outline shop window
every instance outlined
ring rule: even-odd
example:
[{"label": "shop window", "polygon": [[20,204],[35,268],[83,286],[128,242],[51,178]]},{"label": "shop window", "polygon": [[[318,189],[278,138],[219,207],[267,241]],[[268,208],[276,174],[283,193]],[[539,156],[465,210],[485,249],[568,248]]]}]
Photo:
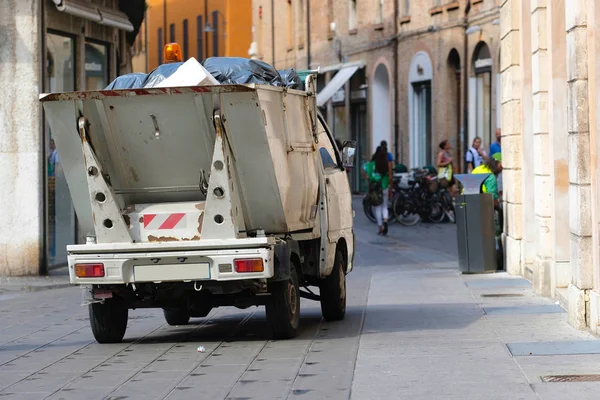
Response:
[{"label": "shop window", "polygon": [[406,16],[410,16],[410,0],[404,0],[404,4],[403,15]]},{"label": "shop window", "polygon": [[480,136],[484,142],[482,144],[485,149],[489,149],[489,145],[493,142],[492,133],[492,75],[492,60],[489,48],[484,42],[478,44],[475,53],[474,64],[476,83],[475,101],[476,125],[475,134],[471,140],[476,136]]},{"label": "shop window", "polygon": [[175,41],[175,24],[170,24],[169,29],[169,34],[170,38],[169,39],[170,43],[174,43]]},{"label": "shop window", "polygon": [[[47,134],[47,143],[45,151],[47,166],[47,202],[46,206],[47,218],[46,232],[47,254],[47,265],[50,268],[67,264],[66,245],[76,244],[76,219],[64,173],[60,162],[61,158],[56,146],[53,134],[48,125],[45,125]],[[66,92],[75,90],[75,42],[73,38],[61,34],[47,33],[46,38],[47,45],[46,66],[46,73],[47,77],[45,91],[50,92]]]},{"label": "shop window", "polygon": [[217,11],[212,11],[213,29],[212,35],[213,41],[213,57],[218,57],[219,55],[219,35],[220,37],[219,30],[219,12]]},{"label": "shop window", "polygon": [[158,47],[158,65],[162,65],[163,63],[163,39],[162,28],[158,28],[157,32],[158,40],[157,39]]},{"label": "shop window", "polygon": [[184,61],[188,60],[188,50],[189,52],[188,45],[189,47],[188,39],[189,41],[188,34],[188,20],[184,18],[183,23],[183,44],[182,42],[183,48],[183,55]]},{"label": "shop window", "polygon": [[350,0],[349,3],[349,14],[348,29],[351,31],[356,30],[358,25],[357,16],[357,0]]},{"label": "shop window", "polygon": [[333,107],[333,135],[335,139],[339,139],[342,143],[347,140],[349,140],[349,135],[347,123],[346,119],[346,115],[347,111],[345,106],[341,105]]},{"label": "shop window", "polygon": [[85,45],[85,90],[103,90],[108,84],[108,45],[97,43],[87,41]]}]

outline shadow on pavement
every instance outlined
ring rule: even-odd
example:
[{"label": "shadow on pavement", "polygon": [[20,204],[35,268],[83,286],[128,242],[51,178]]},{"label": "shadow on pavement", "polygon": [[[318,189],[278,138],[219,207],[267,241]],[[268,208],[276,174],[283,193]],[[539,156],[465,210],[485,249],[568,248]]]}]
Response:
[{"label": "shadow on pavement", "polygon": [[[271,331],[264,314],[259,312],[246,321],[247,315],[237,315],[233,317],[214,318],[208,321],[201,319],[192,319],[188,325],[176,326],[171,327],[167,326],[158,333],[142,340],[137,344],[152,344],[182,342],[213,342],[217,341],[230,342],[243,342],[272,340]],[[298,333],[297,338],[311,339],[321,324],[321,316],[306,315],[301,317],[300,327]],[[132,343],[140,339],[139,337],[126,337],[123,343]]]}]

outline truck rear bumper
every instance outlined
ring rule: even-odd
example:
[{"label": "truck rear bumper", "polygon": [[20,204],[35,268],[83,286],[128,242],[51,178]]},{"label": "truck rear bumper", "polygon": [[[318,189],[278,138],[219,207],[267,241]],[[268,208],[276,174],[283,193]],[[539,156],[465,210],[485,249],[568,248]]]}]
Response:
[{"label": "truck rear bumper", "polygon": [[[74,251],[78,246],[70,246],[68,259],[70,279],[71,283],[84,285],[99,284],[117,284],[155,282],[222,281],[230,281],[254,279],[267,279],[274,276],[274,252],[272,247],[228,249],[214,250],[190,250],[154,252],[89,252],[89,247],[83,252]],[[104,268],[104,276],[87,278],[77,277],[75,268],[76,264],[102,264]],[[264,267],[263,271],[257,272],[236,272],[235,260],[246,260],[248,259],[262,259]]]}]

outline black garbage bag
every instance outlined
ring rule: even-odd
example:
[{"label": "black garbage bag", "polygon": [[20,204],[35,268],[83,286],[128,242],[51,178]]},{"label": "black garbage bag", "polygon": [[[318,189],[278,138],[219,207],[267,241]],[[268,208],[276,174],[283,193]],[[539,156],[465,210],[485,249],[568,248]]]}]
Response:
[{"label": "black garbage bag", "polygon": [[150,88],[154,87],[161,82],[173,74],[184,62],[177,62],[173,63],[164,64],[159,66],[150,73],[148,75],[143,85],[143,88]]},{"label": "black garbage bag", "polygon": [[282,79],[277,70],[263,61],[236,57],[212,57],[207,59],[202,63],[205,69],[221,84],[248,84],[252,83],[259,84],[277,86],[284,86]]},{"label": "black garbage bag", "polygon": [[294,68],[290,68],[292,69],[278,70],[284,86],[291,89],[295,89],[302,90],[304,85],[300,77]]},{"label": "black garbage bag", "polygon": [[105,90],[131,89],[134,88],[142,88],[147,75],[143,73],[132,73],[120,76],[115,79],[107,86]]}]

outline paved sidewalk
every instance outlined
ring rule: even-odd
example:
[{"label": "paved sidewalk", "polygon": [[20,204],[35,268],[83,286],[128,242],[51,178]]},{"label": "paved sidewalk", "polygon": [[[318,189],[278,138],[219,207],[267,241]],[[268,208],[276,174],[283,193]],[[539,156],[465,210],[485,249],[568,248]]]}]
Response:
[{"label": "paved sidewalk", "polygon": [[51,270],[44,276],[22,277],[0,277],[0,296],[16,292],[35,292],[53,289],[70,287],[68,269],[67,266]]},{"label": "paved sidewalk", "polygon": [[600,342],[589,333],[576,331],[568,325],[566,312],[552,301],[532,294],[530,283],[523,279],[511,277],[504,273],[485,275],[461,275],[455,270],[432,269],[416,265],[411,268],[380,267],[373,273],[352,388],[352,400],[385,398],[404,399],[486,399],[597,399],[600,394],[600,383],[542,383],[542,377],[552,375],[600,374]]}]

